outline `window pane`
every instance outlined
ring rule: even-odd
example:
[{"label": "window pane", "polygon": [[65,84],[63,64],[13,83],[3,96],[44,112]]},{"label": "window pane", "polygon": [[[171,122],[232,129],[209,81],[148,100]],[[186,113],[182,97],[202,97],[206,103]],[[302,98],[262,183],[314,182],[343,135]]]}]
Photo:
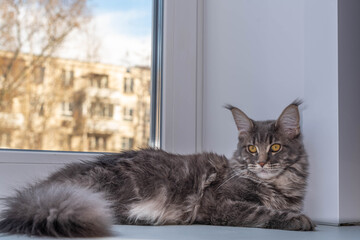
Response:
[{"label": "window pane", "polygon": [[31,0],[26,1],[8,0],[0,2],[0,148],[46,150],[77,151],[103,151],[112,152],[148,146],[150,132],[150,79],[152,0],[106,0],[69,0],[53,1]]}]

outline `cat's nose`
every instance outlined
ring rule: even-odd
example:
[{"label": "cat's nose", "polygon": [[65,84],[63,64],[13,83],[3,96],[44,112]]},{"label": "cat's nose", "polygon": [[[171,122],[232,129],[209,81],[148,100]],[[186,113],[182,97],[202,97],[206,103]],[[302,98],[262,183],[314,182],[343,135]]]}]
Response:
[{"label": "cat's nose", "polygon": [[258,162],[258,164],[262,167],[267,163],[265,162]]}]

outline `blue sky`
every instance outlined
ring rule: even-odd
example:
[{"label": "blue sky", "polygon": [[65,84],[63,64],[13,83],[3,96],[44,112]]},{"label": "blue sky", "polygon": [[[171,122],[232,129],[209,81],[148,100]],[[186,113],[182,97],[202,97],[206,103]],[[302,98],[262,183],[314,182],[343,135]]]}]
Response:
[{"label": "blue sky", "polygon": [[73,32],[61,52],[62,57],[77,59],[86,61],[89,60],[88,53],[94,53],[92,61],[96,61],[104,63],[126,66],[132,66],[137,65],[146,66],[150,66],[151,56],[151,42],[152,20],[152,0],[88,0],[88,4],[92,17],[91,21],[82,29],[87,31]]},{"label": "blue sky", "polygon": [[127,34],[135,36],[143,36],[151,34],[152,8],[152,0],[89,0],[89,6],[93,15],[95,16],[99,15],[112,13],[117,12],[127,12],[125,13],[135,12],[139,13],[137,17],[133,17],[125,21],[122,17],[122,21],[118,22],[119,25],[126,24],[127,26],[126,28],[122,27],[122,29],[126,29]]},{"label": "blue sky", "polygon": [[92,6],[97,7],[102,10],[103,10],[107,11],[115,9],[130,10],[135,8],[137,9],[141,9],[146,10],[152,7],[152,0],[89,0],[89,2]]}]

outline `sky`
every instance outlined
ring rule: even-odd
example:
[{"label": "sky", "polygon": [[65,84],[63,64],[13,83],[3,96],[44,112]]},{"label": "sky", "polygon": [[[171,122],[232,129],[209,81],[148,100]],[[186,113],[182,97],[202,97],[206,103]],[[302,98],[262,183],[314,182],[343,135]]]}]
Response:
[{"label": "sky", "polygon": [[150,66],[152,19],[152,0],[89,0],[89,6],[92,17],[91,21],[86,28],[86,32],[73,32],[69,37],[63,48],[59,54],[62,57],[79,59],[80,60],[88,60],[118,65],[127,66],[141,65],[142,66]]},{"label": "sky", "polygon": [[152,8],[152,0],[89,0],[89,5],[92,11],[95,16],[111,14],[117,18],[117,20],[121,20],[128,24],[128,25],[123,26],[118,30],[123,29],[127,31],[122,32],[129,35],[140,36],[145,36],[151,34]]}]

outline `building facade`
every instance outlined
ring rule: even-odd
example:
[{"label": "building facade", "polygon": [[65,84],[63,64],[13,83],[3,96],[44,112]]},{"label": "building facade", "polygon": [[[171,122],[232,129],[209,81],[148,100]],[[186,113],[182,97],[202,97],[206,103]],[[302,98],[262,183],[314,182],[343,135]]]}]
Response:
[{"label": "building facade", "polygon": [[[14,53],[0,52],[1,77],[0,82],[1,97],[0,120],[0,148],[74,151],[89,151],[114,152],[148,146],[150,129],[150,67],[128,67],[56,58],[48,58],[37,61],[33,60],[38,56],[22,55],[14,61],[11,71],[5,72]],[[17,83],[16,88],[8,88],[12,83]]]}]

